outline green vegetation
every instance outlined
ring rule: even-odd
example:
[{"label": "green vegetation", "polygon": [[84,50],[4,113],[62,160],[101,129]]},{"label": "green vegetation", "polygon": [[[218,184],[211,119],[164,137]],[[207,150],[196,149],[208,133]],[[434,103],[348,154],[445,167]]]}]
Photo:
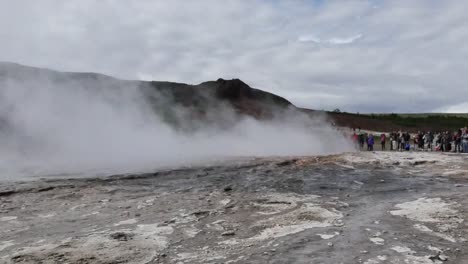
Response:
[{"label": "green vegetation", "polygon": [[441,117],[439,116],[448,117],[455,117],[468,118],[468,113],[401,113],[397,114],[394,113],[390,114],[369,114],[372,115],[387,116],[391,115],[392,116],[396,115],[405,118],[409,117],[411,118],[415,118],[434,117]]},{"label": "green vegetation", "polygon": [[367,115],[372,119],[375,119],[389,121],[394,124],[398,126],[412,128],[431,128],[439,130],[455,130],[463,127],[468,126],[468,114],[371,114]]},{"label": "green vegetation", "polygon": [[[413,133],[419,131],[455,131],[463,127],[468,127],[468,114],[423,113],[419,114],[368,114],[350,113],[334,111],[330,111],[326,114],[334,124],[338,126],[353,128],[360,128],[365,130],[378,131],[386,131],[386,132],[403,130]],[[313,111],[309,114],[319,114],[324,112],[317,111]]]}]

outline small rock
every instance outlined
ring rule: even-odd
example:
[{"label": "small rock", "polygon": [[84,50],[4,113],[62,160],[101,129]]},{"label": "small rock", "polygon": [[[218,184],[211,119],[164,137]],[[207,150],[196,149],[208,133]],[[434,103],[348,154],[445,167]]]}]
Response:
[{"label": "small rock", "polygon": [[233,231],[227,231],[221,234],[223,236],[234,236],[235,234],[235,232]]},{"label": "small rock", "polygon": [[123,216],[128,216],[126,217],[130,216],[130,212],[126,211],[125,211],[120,214]]},{"label": "small rock", "polygon": [[197,217],[204,217],[210,214],[210,211],[197,211],[195,212],[194,212],[191,214]]},{"label": "small rock", "polygon": [[172,220],[168,220],[164,221],[164,224],[172,224],[176,223],[176,220],[174,219],[170,219]]},{"label": "small rock", "polygon": [[368,254],[368,251],[367,251],[363,250],[365,251],[360,251],[361,254]]},{"label": "small rock", "polygon": [[333,243],[331,242],[330,241],[327,245],[330,247],[333,247]]},{"label": "small rock", "polygon": [[429,259],[433,261],[437,260],[446,261],[448,260],[448,257],[447,256],[442,254],[439,252],[438,254],[434,256],[430,256]]},{"label": "small rock", "polygon": [[224,189],[225,192],[229,192],[233,190],[231,186],[226,186]]},{"label": "small rock", "polygon": [[120,241],[127,241],[133,238],[133,234],[126,233],[122,232],[117,232],[112,234],[109,236],[113,239]]}]

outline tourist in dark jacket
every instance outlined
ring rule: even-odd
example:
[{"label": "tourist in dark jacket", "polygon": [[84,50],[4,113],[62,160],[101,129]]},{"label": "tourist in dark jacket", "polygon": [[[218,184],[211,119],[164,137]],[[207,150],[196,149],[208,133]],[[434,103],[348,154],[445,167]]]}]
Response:
[{"label": "tourist in dark jacket", "polygon": [[451,148],[450,149],[451,136],[449,132],[447,130],[444,134],[443,132],[441,143],[443,153],[444,152],[449,152]]},{"label": "tourist in dark jacket", "polygon": [[363,150],[364,148],[365,141],[365,137],[363,133],[360,133],[359,136],[359,140],[360,150]]},{"label": "tourist in dark jacket", "polygon": [[452,134],[448,131],[446,131],[447,139],[446,151],[449,152],[452,150],[452,144],[453,138]]},{"label": "tourist in dark jacket", "polygon": [[406,132],[403,137],[404,139],[404,148],[405,150],[409,150],[411,136],[410,136],[409,132]]},{"label": "tourist in dark jacket", "polygon": [[419,150],[424,150],[424,138],[423,140],[424,135],[423,133],[419,131],[417,136],[418,140],[418,146]]}]

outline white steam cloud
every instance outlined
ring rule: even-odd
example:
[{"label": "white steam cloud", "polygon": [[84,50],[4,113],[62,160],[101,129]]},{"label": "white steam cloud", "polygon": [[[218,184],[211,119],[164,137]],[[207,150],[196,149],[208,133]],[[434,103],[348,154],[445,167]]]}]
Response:
[{"label": "white steam cloud", "polygon": [[[9,77],[0,85],[0,133],[0,180],[16,180],[25,176],[54,175],[70,175],[74,177],[82,174],[138,172],[157,168],[195,164],[222,159],[240,157],[283,155],[307,155],[326,154],[353,150],[348,140],[322,120],[312,119],[296,111],[290,114],[284,114],[269,121],[259,121],[253,118],[243,117],[231,126],[202,125],[191,131],[177,129],[162,120],[160,116],[154,114],[154,110],[137,87],[136,82],[120,81],[115,85],[100,85],[102,81],[100,76],[88,83],[78,79],[63,80],[45,77],[28,80]],[[222,111],[216,111],[216,118],[232,120],[234,113],[227,105]],[[184,116],[186,110],[180,109],[180,116]],[[159,100],[166,100],[162,94]]]}]

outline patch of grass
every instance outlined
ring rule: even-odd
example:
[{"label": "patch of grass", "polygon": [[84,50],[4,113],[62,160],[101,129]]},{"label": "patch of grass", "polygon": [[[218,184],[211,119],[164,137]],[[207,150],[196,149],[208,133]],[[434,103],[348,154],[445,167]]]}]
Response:
[{"label": "patch of grass", "polygon": [[464,116],[460,115],[438,114],[398,114],[387,114],[381,115],[372,114],[368,115],[373,119],[386,120],[391,122],[396,125],[404,127],[414,128],[421,127],[431,127],[439,130],[443,130],[448,129],[455,130],[464,127],[468,125],[468,115]]},{"label": "patch of grass", "polygon": [[432,131],[454,131],[468,126],[468,113],[464,114],[428,113],[420,113],[398,114],[394,113],[390,114],[361,114],[328,112],[332,119],[339,123],[339,125],[351,127],[360,127],[364,129],[379,131],[392,131],[405,130],[410,132],[425,131],[431,130]]}]

